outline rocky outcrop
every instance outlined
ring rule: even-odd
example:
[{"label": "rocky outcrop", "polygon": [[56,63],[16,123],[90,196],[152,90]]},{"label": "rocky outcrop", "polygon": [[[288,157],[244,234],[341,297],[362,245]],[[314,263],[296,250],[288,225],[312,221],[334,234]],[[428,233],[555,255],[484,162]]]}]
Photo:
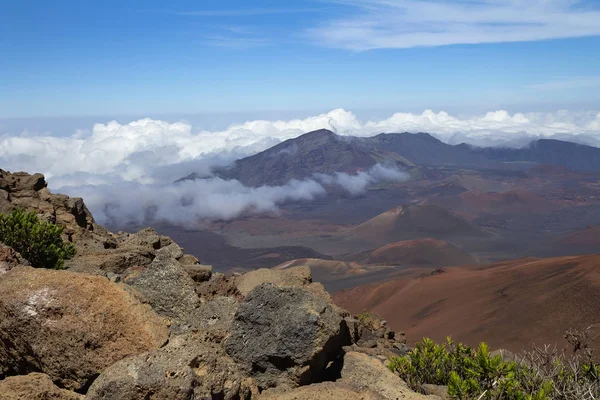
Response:
[{"label": "rocky outcrop", "polygon": [[0,244],[0,275],[4,274],[13,268],[20,265],[23,266],[29,266],[29,262],[22,257],[19,253],[12,248],[1,243]]},{"label": "rocky outcrop", "polygon": [[0,400],[83,400],[85,396],[70,391],[58,388],[47,375],[40,373],[32,373],[27,375],[21,376],[10,377],[0,381]]},{"label": "rocky outcrop", "polygon": [[142,304],[120,286],[101,277],[62,271],[17,267],[0,277],[0,375],[4,376],[34,372],[44,372],[61,387],[79,391],[85,390],[96,376],[113,363],[128,356],[138,354],[159,347],[167,340],[168,330],[164,322],[151,310],[150,306]]},{"label": "rocky outcrop", "polygon": [[197,335],[188,335],[173,338],[167,347],[117,362],[104,371],[93,384],[87,395],[86,400],[99,400],[103,399],[120,400],[147,399],[160,400],[217,399],[229,400],[248,399],[258,392],[251,379],[246,377],[238,366],[226,355],[221,347],[209,342],[204,342]]},{"label": "rocky outcrop", "polygon": [[335,305],[321,283],[313,283],[310,269],[306,266],[275,270],[262,269],[231,277],[216,273],[167,237],[150,228],[134,233],[111,233],[95,223],[82,200],[49,193],[42,175],[10,174],[0,170],[0,213],[19,207],[34,211],[43,217],[65,227],[65,239],[74,242],[78,252],[75,258],[67,261],[68,272],[31,268],[13,249],[0,245],[0,380],[0,399],[75,400],[86,394],[86,400],[194,399],[250,400],[255,399],[359,400],[420,399],[426,398],[413,392],[382,364],[389,356],[406,352],[406,340],[388,329],[387,324],[378,317],[367,314],[355,317]]},{"label": "rocky outcrop", "polygon": [[247,296],[236,312],[230,336],[226,342],[226,351],[235,360],[244,365],[262,388],[277,386],[285,386],[294,387],[322,380],[326,374],[325,370],[329,362],[335,361],[341,354],[341,347],[349,342],[347,329],[342,318],[327,301],[301,288],[279,288],[272,284],[262,284],[254,289]]},{"label": "rocky outcrop", "polygon": [[74,198],[60,194],[52,194],[48,189],[44,176],[40,174],[31,175],[24,172],[11,173],[0,169],[0,213],[9,213],[17,208],[27,211],[34,211],[42,218],[64,228],[64,239],[73,242],[78,252],[73,259],[65,261],[65,267],[71,271],[109,276],[122,274],[129,267],[148,266],[159,252],[169,253],[172,258],[184,260],[186,264],[193,264],[193,256],[184,254],[183,250],[168,237],[159,235],[153,228],[147,228],[133,234],[125,233],[113,234],[97,223],[81,198]]},{"label": "rocky outcrop", "polygon": [[83,248],[88,246],[100,249],[111,247],[110,236],[106,230],[95,222],[92,215],[87,208],[81,198],[71,198],[65,195],[53,194],[48,190],[44,176],[40,174],[31,175],[24,172],[11,173],[0,169],[0,213],[8,213],[19,208],[28,211],[34,211],[43,218],[65,228],[64,232],[66,237],[73,242],[81,242]]}]

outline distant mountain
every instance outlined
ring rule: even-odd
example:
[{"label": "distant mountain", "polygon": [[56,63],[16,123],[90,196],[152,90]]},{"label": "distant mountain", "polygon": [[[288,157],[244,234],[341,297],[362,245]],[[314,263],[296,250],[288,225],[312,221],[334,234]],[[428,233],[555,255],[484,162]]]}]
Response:
[{"label": "distant mountain", "polygon": [[[457,168],[484,169],[523,169],[538,164],[563,166],[572,170],[584,172],[600,172],[600,148],[556,140],[542,139],[531,142],[528,146],[520,149],[508,148],[478,148],[466,144],[449,145],[426,133],[401,133],[381,134],[366,138],[347,136],[340,136],[323,128],[286,141],[255,155],[238,160],[230,167],[217,169],[213,173],[225,179],[236,179],[248,186],[256,187],[264,185],[276,186],[285,184],[292,179],[303,179],[312,177],[315,173],[330,174],[336,172],[355,173],[369,168],[379,163],[398,166],[403,168],[443,166]],[[182,179],[197,179],[202,177],[192,174]]]},{"label": "distant mountain", "polygon": [[398,154],[374,147],[369,139],[341,136],[327,130],[318,130],[284,142],[258,154],[236,161],[234,165],[229,168],[217,170],[216,174],[224,178],[236,179],[248,186],[274,185],[282,185],[293,179],[302,179],[311,177],[314,173],[330,174],[336,172],[343,172],[354,173],[358,171],[367,169],[379,163],[383,163],[407,167],[414,165]]},{"label": "distant mountain", "polygon": [[455,165],[460,166],[477,166],[481,168],[485,168],[498,167],[501,163],[489,158],[484,154],[480,154],[472,151],[469,147],[449,145],[427,133],[405,133],[380,134],[368,139],[369,144],[375,148],[397,153],[408,159],[415,164],[425,166]]},{"label": "distant mountain", "polygon": [[584,172],[596,172],[600,171],[600,148],[569,142],[550,139],[542,139],[531,142],[528,146],[520,149],[506,148],[474,148],[464,145],[456,146],[469,150],[471,154],[483,156],[489,159],[506,162],[530,162],[539,164],[560,165],[572,170]]}]

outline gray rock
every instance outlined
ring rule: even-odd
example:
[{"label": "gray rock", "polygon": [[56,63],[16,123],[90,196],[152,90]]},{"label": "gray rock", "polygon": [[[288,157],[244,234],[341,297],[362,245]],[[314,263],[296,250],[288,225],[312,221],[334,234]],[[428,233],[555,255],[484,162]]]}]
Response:
[{"label": "gray rock", "polygon": [[403,356],[407,354],[411,351],[411,348],[405,343],[397,342],[393,344],[393,351],[399,356]]},{"label": "gray rock", "polygon": [[351,343],[356,343],[360,340],[362,333],[362,325],[358,319],[351,317],[345,317],[344,320],[346,322],[346,326],[348,327],[349,336],[350,336]]},{"label": "gray rock", "polygon": [[252,381],[241,373],[240,367],[233,362],[224,352],[220,346],[210,343],[203,342],[201,337],[191,334],[172,338],[169,344],[163,348],[117,362],[108,368],[94,381],[86,396],[86,400],[98,400],[102,399],[119,400],[147,399],[162,400],[216,399],[230,400],[250,399],[253,393],[258,394]]},{"label": "gray rock", "polygon": [[199,327],[203,332],[222,333],[223,337],[230,332],[239,303],[233,298],[229,297],[217,297],[212,300],[202,304],[198,310]]},{"label": "gray rock", "polygon": [[195,291],[195,283],[176,260],[159,254],[147,268],[141,268],[129,271],[125,274],[122,281],[137,290],[159,315],[169,318],[173,324],[172,328],[180,332],[197,325],[197,309],[201,303]]},{"label": "gray rock", "polygon": [[157,252],[157,254],[161,254],[161,255],[176,259],[178,259],[182,258],[184,254],[183,250],[180,246],[175,243],[172,243],[167,246],[160,248]]},{"label": "gray rock", "polygon": [[451,398],[448,392],[448,388],[447,386],[428,384],[423,384],[421,387],[426,395],[433,395],[437,396],[443,400],[451,400]]},{"label": "gray rock", "polygon": [[262,284],[250,292],[236,313],[230,337],[226,341],[226,351],[235,360],[245,365],[250,374],[255,378],[261,388],[283,385],[291,387],[308,384],[319,380],[329,362],[334,361],[341,353],[341,347],[350,343],[346,326],[342,318],[327,301],[310,293],[306,289],[292,287],[280,288],[270,284]]}]

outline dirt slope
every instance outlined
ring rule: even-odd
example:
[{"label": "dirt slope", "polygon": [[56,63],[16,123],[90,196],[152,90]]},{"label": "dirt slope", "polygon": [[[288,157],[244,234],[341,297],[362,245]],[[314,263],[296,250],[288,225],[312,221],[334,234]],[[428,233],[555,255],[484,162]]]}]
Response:
[{"label": "dirt slope", "polygon": [[468,253],[457,247],[447,242],[429,238],[390,243],[371,252],[362,253],[357,260],[366,264],[397,265],[402,265],[428,267],[436,267],[475,264],[476,262],[475,258]]},{"label": "dirt slope", "polygon": [[410,276],[377,284],[361,286],[336,293],[333,298],[341,306],[355,313],[370,310],[382,315],[393,328],[405,331],[411,340],[417,341],[425,335],[441,341],[446,335],[471,344],[486,340],[495,348],[501,347],[516,350],[528,348],[532,342],[541,343],[562,343],[562,335],[567,328],[581,328],[600,321],[600,255],[589,255],[543,259],[521,259],[485,266],[447,268],[445,273],[424,277]]}]

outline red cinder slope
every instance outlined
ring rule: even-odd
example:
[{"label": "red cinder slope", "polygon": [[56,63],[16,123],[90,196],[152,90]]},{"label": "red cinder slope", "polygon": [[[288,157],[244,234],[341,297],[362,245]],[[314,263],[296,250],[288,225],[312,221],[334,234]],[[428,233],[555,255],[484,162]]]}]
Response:
[{"label": "red cinder slope", "polygon": [[382,283],[361,286],[336,293],[333,298],[341,306],[355,313],[370,310],[382,315],[394,329],[405,331],[412,341],[417,341],[425,335],[441,341],[448,335],[472,345],[480,341],[487,341],[492,347],[519,350],[527,348],[534,342],[540,344],[561,344],[564,331],[570,328],[584,328],[592,324],[600,323],[600,255],[588,255],[542,259],[518,259],[491,265],[447,268],[446,272],[426,277],[411,276]]}]

